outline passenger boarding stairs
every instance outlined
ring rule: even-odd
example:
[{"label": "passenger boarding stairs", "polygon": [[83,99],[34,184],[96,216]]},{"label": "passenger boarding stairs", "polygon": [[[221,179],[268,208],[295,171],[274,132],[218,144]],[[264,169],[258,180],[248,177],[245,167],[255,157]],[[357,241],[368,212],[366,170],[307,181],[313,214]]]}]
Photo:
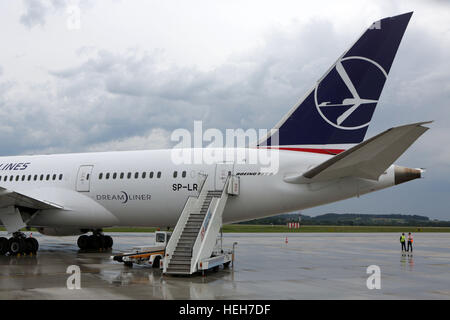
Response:
[{"label": "passenger boarding stairs", "polygon": [[214,249],[217,237],[222,226],[222,216],[229,194],[233,193],[230,182],[236,178],[229,174],[222,190],[209,190],[214,181],[207,176],[203,176],[203,183],[198,197],[189,197],[166,248],[166,254],[164,260],[164,266],[163,270],[164,274],[186,275],[190,275],[198,271],[198,263],[203,259],[210,258]]}]

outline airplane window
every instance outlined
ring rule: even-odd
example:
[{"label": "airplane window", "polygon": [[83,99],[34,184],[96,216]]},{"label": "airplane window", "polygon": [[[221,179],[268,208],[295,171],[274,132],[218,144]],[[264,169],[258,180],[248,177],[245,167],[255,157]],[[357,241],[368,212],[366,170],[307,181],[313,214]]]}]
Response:
[{"label": "airplane window", "polygon": [[157,174],[157,178],[161,178],[161,172],[158,172]]},{"label": "airplane window", "polygon": [[128,172],[127,177],[129,180],[131,177],[131,172]]},{"label": "airplane window", "polygon": [[101,180],[103,176],[103,173],[99,173],[99,180]]},{"label": "airplane window", "polygon": [[113,173],[113,179],[116,179],[117,177],[117,173]]},{"label": "airplane window", "polygon": [[47,173],[46,180],[49,180],[50,179],[50,175],[48,174]]},{"label": "airplane window", "polygon": [[63,174],[60,174],[59,176],[59,180],[62,180],[63,176]]},{"label": "airplane window", "polygon": [[58,175],[54,174],[53,173],[52,180],[56,180],[56,176]]},{"label": "airplane window", "polygon": [[19,180],[19,176],[17,175],[15,180],[18,181]]},{"label": "airplane window", "polygon": [[149,177],[149,178],[153,178],[154,172],[150,172]]},{"label": "airplane window", "polygon": [[89,180],[90,176],[90,174],[87,174],[86,180]]},{"label": "airplane window", "polygon": [[7,181],[7,176],[5,176],[4,179],[4,181]]},{"label": "airplane window", "polygon": [[139,173],[137,172],[136,171],[134,178],[137,179],[139,177]]},{"label": "airplane window", "polygon": [[15,177],[11,176],[10,177],[10,181],[13,181],[13,178]]},{"label": "airplane window", "polygon": [[146,172],[142,172],[142,178],[144,179],[146,176]]},{"label": "airplane window", "polygon": [[41,182],[44,178],[44,175],[42,173],[40,176],[40,177]]},{"label": "airplane window", "polygon": [[24,174],[22,177],[22,181],[24,181],[26,177]]},{"label": "airplane window", "polygon": [[105,179],[109,179],[110,175],[110,173],[106,173],[105,178]]},{"label": "airplane window", "polygon": [[28,175],[28,179],[26,180],[30,181],[32,177],[31,175]]},{"label": "airplane window", "polygon": [[120,179],[123,179],[124,178],[124,174],[122,171],[120,174]]},{"label": "airplane window", "polygon": [[183,171],[182,173],[182,177],[185,178],[186,176],[186,171]]},{"label": "airplane window", "polygon": [[173,173],[173,177],[176,178],[177,176],[177,171],[174,171]]},{"label": "airplane window", "polygon": [[36,181],[38,176],[36,175],[34,175],[34,181]]}]

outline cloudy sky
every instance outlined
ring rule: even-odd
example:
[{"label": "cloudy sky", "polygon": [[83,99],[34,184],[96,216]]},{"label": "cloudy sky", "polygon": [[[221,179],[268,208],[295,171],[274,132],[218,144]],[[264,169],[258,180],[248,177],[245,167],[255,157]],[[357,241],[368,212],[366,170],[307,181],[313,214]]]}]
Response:
[{"label": "cloudy sky", "polygon": [[450,5],[445,1],[292,1],[238,0],[218,1],[196,0],[187,1],[89,0],[23,0],[0,2],[0,37],[3,43],[0,55],[0,155],[165,148],[171,146],[170,135],[175,128],[192,129],[194,120],[202,120],[205,128],[271,128],[316,81],[345,49],[374,21],[384,17],[415,11],[399,50],[368,132],[368,138],[392,126],[426,120],[434,120],[431,129],[396,162],[410,167],[427,167],[427,178],[373,194],[305,211],[310,216],[329,212],[395,213],[416,214],[450,220]]}]

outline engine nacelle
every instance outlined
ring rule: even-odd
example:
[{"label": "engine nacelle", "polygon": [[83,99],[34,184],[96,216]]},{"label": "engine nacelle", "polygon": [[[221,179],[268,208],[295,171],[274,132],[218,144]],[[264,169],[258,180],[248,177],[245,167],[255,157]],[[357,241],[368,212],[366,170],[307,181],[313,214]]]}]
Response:
[{"label": "engine nacelle", "polygon": [[65,227],[61,228],[57,227],[41,227],[37,229],[42,234],[50,236],[67,236],[80,235],[87,232],[85,231],[87,230],[82,230],[79,228],[71,228]]}]

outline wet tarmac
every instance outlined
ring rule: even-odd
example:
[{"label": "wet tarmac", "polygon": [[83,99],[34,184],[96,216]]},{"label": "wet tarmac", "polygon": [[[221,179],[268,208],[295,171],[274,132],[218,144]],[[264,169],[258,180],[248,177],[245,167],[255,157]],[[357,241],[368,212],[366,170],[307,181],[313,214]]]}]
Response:
[{"label": "wet tarmac", "polygon": [[[115,243],[112,252],[80,253],[76,244],[77,237],[51,237],[35,235],[41,245],[37,256],[16,257],[0,256],[0,299],[298,299],[450,299],[450,234],[426,233],[415,234],[414,253],[400,253],[399,234],[338,234],[326,233],[304,234],[224,234],[224,247],[230,247],[237,241],[235,267],[228,269],[221,269],[217,272],[209,272],[206,276],[182,277],[161,276],[161,270],[140,266],[129,268],[108,258],[113,254],[126,251],[133,246],[153,243],[154,234],[136,233],[112,233]],[[68,290],[66,283],[69,276],[66,272],[69,265],[78,265],[81,270],[81,290]],[[366,283],[368,276],[367,267],[371,265],[378,265],[381,271],[381,289],[368,289]]]}]

